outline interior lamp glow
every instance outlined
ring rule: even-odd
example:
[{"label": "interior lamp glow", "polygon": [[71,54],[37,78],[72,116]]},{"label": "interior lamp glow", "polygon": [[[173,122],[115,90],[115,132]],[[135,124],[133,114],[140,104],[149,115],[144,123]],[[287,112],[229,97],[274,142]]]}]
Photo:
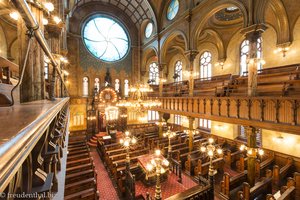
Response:
[{"label": "interior lamp glow", "polygon": [[56,24],[58,24],[62,21],[61,20],[59,17],[55,16],[54,15],[53,19]]},{"label": "interior lamp glow", "polygon": [[13,12],[12,12],[9,14],[12,19],[17,20],[19,19],[19,13],[15,11]]},{"label": "interior lamp glow", "polygon": [[54,11],[54,7],[53,3],[49,2],[45,2],[47,3],[44,3],[45,8],[50,12]]}]

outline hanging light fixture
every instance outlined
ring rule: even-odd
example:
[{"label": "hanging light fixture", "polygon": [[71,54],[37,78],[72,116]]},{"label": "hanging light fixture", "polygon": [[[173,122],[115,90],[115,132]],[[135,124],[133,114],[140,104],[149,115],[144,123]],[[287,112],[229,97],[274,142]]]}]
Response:
[{"label": "hanging light fixture", "polygon": [[53,3],[49,2],[45,2],[44,5],[45,8],[50,12],[54,11],[54,7]]},{"label": "hanging light fixture", "polygon": [[11,18],[17,21],[19,18],[19,13],[16,11],[14,11],[9,14]]}]

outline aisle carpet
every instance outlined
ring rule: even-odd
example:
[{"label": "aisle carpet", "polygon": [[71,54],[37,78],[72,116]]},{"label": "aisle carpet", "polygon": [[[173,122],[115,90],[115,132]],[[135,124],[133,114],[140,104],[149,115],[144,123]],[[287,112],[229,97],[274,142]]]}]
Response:
[{"label": "aisle carpet", "polygon": [[[173,195],[184,191],[192,187],[197,185],[197,183],[187,176],[183,174],[182,175],[182,184],[177,181],[179,179],[178,178],[175,174],[171,173],[170,173],[167,181],[161,183],[162,196],[162,200],[163,199],[167,198]],[[148,191],[150,195],[152,197],[154,197],[155,193],[155,186],[147,187],[140,181],[137,181],[136,184],[136,195],[142,194],[145,198]]]},{"label": "aisle carpet", "polygon": [[93,157],[95,165],[95,169],[96,169],[98,174],[97,179],[97,185],[99,193],[100,199],[103,200],[119,200],[119,198],[116,191],[108,174],[102,162],[99,157],[98,153],[96,152],[91,152],[91,156]]}]

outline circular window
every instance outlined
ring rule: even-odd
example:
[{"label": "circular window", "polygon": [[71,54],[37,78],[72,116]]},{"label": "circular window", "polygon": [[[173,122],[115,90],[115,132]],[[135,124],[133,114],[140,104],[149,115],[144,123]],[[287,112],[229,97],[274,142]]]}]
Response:
[{"label": "circular window", "polygon": [[153,31],[153,24],[150,22],[149,22],[146,27],[145,32],[145,37],[148,38],[150,37]]},{"label": "circular window", "polygon": [[129,48],[129,39],[127,34],[124,28],[115,20],[111,18],[104,16],[95,16],[90,19],[86,23],[83,28],[83,40],[86,47],[92,55],[101,60],[107,62],[111,62],[118,61],[125,57],[128,52]]},{"label": "circular window", "polygon": [[174,19],[174,18],[178,12],[179,8],[179,1],[177,0],[172,0],[170,4],[169,5],[168,9],[167,10],[167,19],[170,20]]}]

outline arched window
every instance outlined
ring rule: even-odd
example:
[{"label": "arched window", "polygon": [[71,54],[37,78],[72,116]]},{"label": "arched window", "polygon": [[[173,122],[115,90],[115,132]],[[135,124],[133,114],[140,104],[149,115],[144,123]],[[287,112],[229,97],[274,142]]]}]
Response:
[{"label": "arched window", "polygon": [[200,78],[206,78],[211,77],[212,73],[211,70],[212,72],[212,63],[211,65],[212,56],[210,52],[209,51],[205,51],[205,52],[201,54],[200,59]]},{"label": "arched window", "polygon": [[100,82],[99,78],[95,78],[95,87],[97,90],[98,93],[100,88],[100,83],[98,82]]},{"label": "arched window", "polygon": [[83,80],[83,96],[88,96],[88,89],[89,91],[88,86],[88,77],[84,77]]},{"label": "arched window", "polygon": [[176,77],[175,80],[175,82],[179,82],[182,81],[182,61],[178,60],[175,64],[175,68],[173,69],[175,69],[174,73],[174,77]]},{"label": "arched window", "polygon": [[118,94],[119,92],[120,87],[120,83],[119,79],[116,79],[115,82],[115,90]]},{"label": "arched window", "polygon": [[149,69],[149,84],[154,85],[158,85],[159,83],[159,69],[157,63],[154,62],[150,64]]},{"label": "arched window", "polygon": [[124,81],[124,96],[127,97],[129,96],[129,82],[126,78]]},{"label": "arched window", "polygon": [[[245,71],[246,73],[247,71],[247,60],[249,53],[250,47],[249,40],[245,40],[241,43],[240,58],[240,75],[243,75]],[[260,59],[262,58],[262,38],[258,38],[257,43],[257,58]],[[258,67],[258,70],[262,69],[262,65],[260,62],[257,67]]]}]

